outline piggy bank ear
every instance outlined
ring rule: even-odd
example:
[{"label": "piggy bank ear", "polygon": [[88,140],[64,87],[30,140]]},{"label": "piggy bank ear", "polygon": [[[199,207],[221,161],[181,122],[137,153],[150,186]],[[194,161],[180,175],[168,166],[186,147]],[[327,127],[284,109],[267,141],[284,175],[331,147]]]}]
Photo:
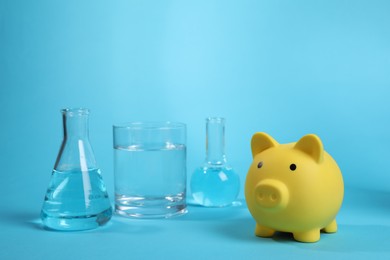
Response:
[{"label": "piggy bank ear", "polygon": [[252,156],[254,157],[259,153],[265,150],[279,145],[277,141],[274,140],[271,136],[267,134],[262,132],[258,132],[253,135],[251,142]]},{"label": "piggy bank ear", "polygon": [[302,151],[311,156],[317,163],[321,163],[323,161],[324,151],[323,145],[322,142],[319,137],[313,134],[310,134],[303,137],[295,144],[294,149],[297,149]]}]

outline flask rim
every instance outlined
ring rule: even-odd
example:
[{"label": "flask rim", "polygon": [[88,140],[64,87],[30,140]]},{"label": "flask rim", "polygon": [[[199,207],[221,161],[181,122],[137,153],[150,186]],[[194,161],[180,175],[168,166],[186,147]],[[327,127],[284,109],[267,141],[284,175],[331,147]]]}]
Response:
[{"label": "flask rim", "polygon": [[206,124],[207,122],[216,123],[223,123],[225,122],[225,118],[223,117],[207,117],[206,120]]},{"label": "flask rim", "polygon": [[149,130],[160,130],[175,129],[179,129],[186,128],[186,123],[167,121],[129,121],[131,122],[127,122],[115,124],[113,126],[114,129],[127,129],[140,130],[144,129]]},{"label": "flask rim", "polygon": [[65,108],[60,110],[62,114],[67,115],[71,115],[69,116],[76,115],[88,115],[90,112],[91,111],[87,108],[80,107],[78,108]]}]

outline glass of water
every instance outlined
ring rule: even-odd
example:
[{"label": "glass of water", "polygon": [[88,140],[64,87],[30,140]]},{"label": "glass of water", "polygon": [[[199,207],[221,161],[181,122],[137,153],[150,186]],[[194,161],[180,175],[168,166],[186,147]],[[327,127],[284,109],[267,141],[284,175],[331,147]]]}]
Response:
[{"label": "glass of water", "polygon": [[166,122],[131,122],[113,126],[114,163],[115,185],[115,209],[118,214],[129,217],[146,218],[166,218],[187,213],[186,204],[186,125],[182,123]]}]

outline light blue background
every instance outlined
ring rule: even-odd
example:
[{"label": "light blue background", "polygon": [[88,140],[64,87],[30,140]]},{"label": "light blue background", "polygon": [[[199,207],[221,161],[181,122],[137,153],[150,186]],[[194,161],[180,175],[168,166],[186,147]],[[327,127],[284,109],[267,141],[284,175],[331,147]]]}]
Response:
[{"label": "light blue background", "polygon": [[[36,222],[62,138],[60,109],[66,107],[87,107],[91,109],[90,124],[90,138],[111,197],[113,193],[112,123],[139,120],[168,120],[185,122],[188,128],[188,175],[203,162],[205,154],[205,116],[226,116],[226,154],[231,165],[238,171],[243,184],[251,159],[250,138],[256,131],[266,131],[281,143],[296,141],[308,132],[318,134],[330,154],[337,160],[344,176],[346,195],[340,218],[344,231],[313,247],[295,243],[283,237],[277,241],[266,240],[270,254],[277,252],[287,255],[292,246],[298,254],[320,247],[320,256],[341,255],[366,246],[368,255],[382,251],[385,241],[389,241],[390,177],[389,165],[390,151],[389,123],[390,101],[390,1],[161,1],[34,1],[0,0],[0,155],[0,208],[3,231],[0,237],[8,242],[0,247],[5,260],[33,254],[39,259],[60,247],[47,241],[66,241],[80,247],[78,252],[88,256],[96,242],[81,247],[78,240],[103,238],[106,252],[95,256],[118,257],[118,240],[138,239],[136,254],[140,259],[143,241],[149,241],[154,229],[160,232],[162,237],[176,238],[175,227],[196,237],[180,235],[182,252],[203,247],[194,240],[205,240],[205,251],[214,252],[211,245],[225,245],[226,256],[237,258],[250,250],[235,250],[229,243],[240,243],[241,248],[250,244],[251,250],[264,250],[263,240],[253,238],[251,245],[253,223],[245,207],[221,211],[192,208],[184,221],[157,221],[123,224],[126,220],[115,218],[109,226],[94,232],[64,234],[42,231]],[[162,243],[154,253],[167,259],[170,245]],[[375,245],[367,240],[351,240],[360,233],[365,237],[380,235]],[[213,224],[226,232],[213,232]],[[241,225],[241,233],[228,228]],[[227,218],[221,212],[234,215]]]}]

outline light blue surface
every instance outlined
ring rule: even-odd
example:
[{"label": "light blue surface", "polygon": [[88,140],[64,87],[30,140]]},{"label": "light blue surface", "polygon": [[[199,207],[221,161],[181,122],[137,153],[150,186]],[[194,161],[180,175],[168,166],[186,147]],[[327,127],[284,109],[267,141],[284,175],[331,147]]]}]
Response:
[{"label": "light blue surface", "polygon": [[[389,168],[390,148],[389,122],[390,102],[390,2],[384,1],[92,1],[42,1],[0,0],[0,104],[2,110],[0,128],[0,184],[0,259],[30,259],[57,258],[117,259],[132,255],[136,259],[198,258],[252,259],[278,257],[307,256],[313,258],[348,257],[390,257],[388,246],[390,239],[390,173]],[[115,217],[108,226],[94,231],[77,233],[44,232],[36,222],[62,138],[61,107],[90,107],[90,139],[110,195],[113,200],[113,167],[112,124],[127,121],[148,120],[168,120],[186,122],[188,130],[188,175],[203,162],[205,154],[204,118],[210,116],[226,117],[226,152],[229,162],[240,175],[243,184],[251,161],[250,138],[255,131],[266,131],[281,143],[295,141],[307,133],[317,133],[321,138],[327,151],[335,158],[343,172],[346,189],[344,205],[338,217],[340,229],[336,235],[323,235],[319,244],[294,243],[288,235],[266,240],[253,237],[253,222],[245,206],[223,209],[190,208],[186,216],[169,220],[137,221]]]}]

